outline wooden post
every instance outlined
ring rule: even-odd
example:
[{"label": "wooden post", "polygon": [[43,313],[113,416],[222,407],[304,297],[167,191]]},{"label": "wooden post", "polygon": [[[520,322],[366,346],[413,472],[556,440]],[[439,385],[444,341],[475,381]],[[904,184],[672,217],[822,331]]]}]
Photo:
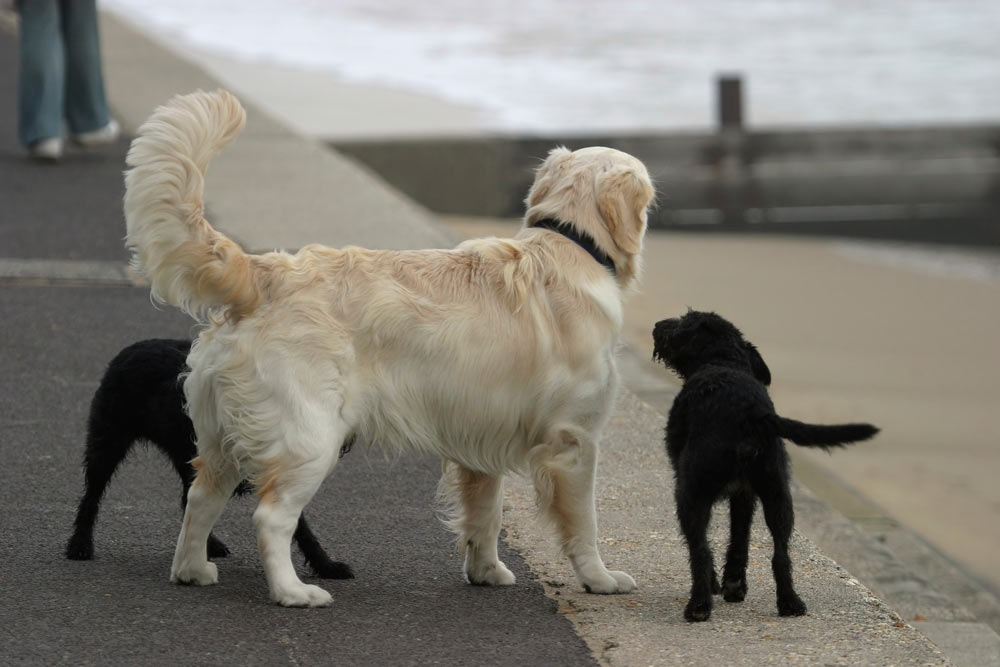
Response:
[{"label": "wooden post", "polygon": [[736,74],[722,74],[717,77],[717,99],[719,160],[716,169],[715,200],[721,223],[728,226],[741,226],[747,223],[747,210],[750,185],[750,168],[745,162],[746,136],[743,121],[743,93],[742,78]]},{"label": "wooden post", "polygon": [[718,121],[721,129],[743,129],[743,105],[742,80],[738,75],[726,74],[719,76],[717,80],[718,100]]}]

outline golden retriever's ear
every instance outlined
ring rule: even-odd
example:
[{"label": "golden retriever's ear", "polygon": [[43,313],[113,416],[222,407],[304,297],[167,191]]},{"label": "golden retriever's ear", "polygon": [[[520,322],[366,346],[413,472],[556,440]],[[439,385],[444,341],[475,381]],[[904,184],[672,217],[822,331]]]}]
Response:
[{"label": "golden retriever's ear", "polygon": [[554,184],[559,180],[556,172],[572,155],[572,151],[562,146],[559,146],[551,150],[544,162],[537,168],[535,179],[525,201],[529,209],[543,200],[550,192]]},{"label": "golden retriever's ear", "polygon": [[644,230],[645,212],[652,200],[653,189],[647,178],[631,167],[616,167],[598,176],[595,184],[598,211],[607,224],[612,237],[621,250],[627,253],[636,254],[641,250],[641,241]]}]

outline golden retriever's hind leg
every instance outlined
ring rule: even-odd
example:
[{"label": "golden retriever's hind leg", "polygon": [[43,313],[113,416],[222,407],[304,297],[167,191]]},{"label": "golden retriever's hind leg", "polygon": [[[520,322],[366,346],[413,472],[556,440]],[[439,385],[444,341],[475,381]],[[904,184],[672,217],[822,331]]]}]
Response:
[{"label": "golden retriever's hind leg", "polygon": [[301,513],[335,465],[338,448],[326,448],[307,461],[277,460],[259,478],[258,492],[260,500],[253,516],[261,556],[272,600],[282,606],[295,607],[327,607],[333,601],[330,594],[321,587],[303,583],[296,574],[291,557],[291,540]]},{"label": "golden retriever's hind leg", "polygon": [[453,516],[446,522],[459,536],[459,544],[465,556],[463,572],[467,581],[474,585],[513,585],[517,578],[498,558],[498,543],[502,517],[503,479],[471,470],[452,462],[445,462],[442,478],[439,487],[439,498],[451,508]]},{"label": "golden retriever's hind leg", "polygon": [[216,565],[207,559],[207,541],[213,527],[224,509],[229,498],[241,480],[235,466],[223,464],[221,469],[211,467],[198,457],[192,463],[198,472],[188,492],[187,503],[171,569],[170,579],[171,583],[202,585],[216,584],[218,578]]},{"label": "golden retriever's hind leg", "polygon": [[597,550],[597,528],[594,491],[597,451],[596,444],[587,437],[564,430],[556,435],[552,442],[534,447],[530,454],[529,462],[539,510],[554,526],[563,551],[570,560],[580,584],[588,593],[607,594],[631,592],[636,586],[632,577],[624,572],[607,570]]}]

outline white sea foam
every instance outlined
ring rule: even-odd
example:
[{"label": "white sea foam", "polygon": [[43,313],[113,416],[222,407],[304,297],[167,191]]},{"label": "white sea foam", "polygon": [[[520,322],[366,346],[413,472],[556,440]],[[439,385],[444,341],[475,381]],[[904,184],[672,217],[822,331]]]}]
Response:
[{"label": "white sea foam", "polygon": [[414,91],[486,110],[499,130],[539,132],[596,131],[630,129],[705,128],[713,123],[713,78],[720,72],[742,72],[747,79],[748,121],[757,126],[789,125],[995,121],[1000,118],[1000,4],[994,0],[883,0],[876,2],[837,0],[710,0],[664,2],[660,0],[436,0],[427,3],[408,0],[157,0],[103,0],[103,5],[181,43],[242,59],[324,71],[343,80]]}]

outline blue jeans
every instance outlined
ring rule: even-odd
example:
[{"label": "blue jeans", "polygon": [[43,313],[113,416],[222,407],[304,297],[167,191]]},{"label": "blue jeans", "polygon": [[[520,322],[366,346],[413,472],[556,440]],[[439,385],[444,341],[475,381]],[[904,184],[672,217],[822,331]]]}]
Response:
[{"label": "blue jeans", "polygon": [[78,134],[100,129],[110,122],[103,80],[97,19],[96,0],[21,0],[18,4],[20,15],[18,110],[20,140],[26,147],[44,138],[61,137],[64,118],[71,133]]}]

